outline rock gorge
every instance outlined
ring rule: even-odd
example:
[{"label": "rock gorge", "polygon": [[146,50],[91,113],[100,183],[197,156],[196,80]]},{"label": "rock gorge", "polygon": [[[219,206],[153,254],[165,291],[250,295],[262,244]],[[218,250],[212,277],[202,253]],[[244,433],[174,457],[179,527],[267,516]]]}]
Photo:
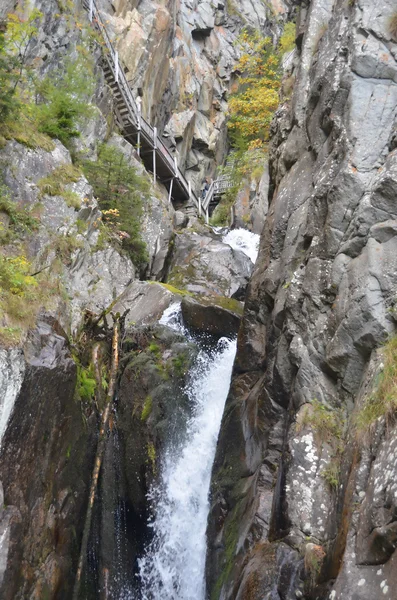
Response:
[{"label": "rock gorge", "polygon": [[[262,234],[255,268],[241,245],[199,220],[189,203],[175,211],[161,182],[154,183],[114,122],[114,99],[101,70],[101,46],[91,34],[86,10],[78,0],[35,0],[26,11],[37,8],[43,15],[29,46],[29,64],[39,80],[55,76],[67,59],[76,60],[82,46],[91,49],[94,67],[93,113],[82,121],[71,146],[29,130],[0,133],[1,193],[35,217],[34,226],[15,239],[1,236],[2,256],[13,258],[22,245],[43,294],[14,340],[15,323],[1,304],[0,387],[0,597],[6,600],[82,599],[275,600],[309,599],[394,600],[396,587],[397,437],[393,415],[386,412],[361,431],[356,423],[376,392],[387,359],[383,345],[395,334],[397,273],[396,201],[397,37],[397,8],[393,0],[204,0],[102,0],[97,3],[134,95],[142,97],[142,114],[163,136],[198,196],[205,177],[214,177],[230,151],[227,133],[228,99],[238,86],[238,37],[245,26],[277,42],[287,21],[296,21],[296,48],[286,67],[280,105],[272,121],[268,166],[238,194],[233,209],[234,225]],[[183,592],[176,574],[168,585],[141,590],[142,558],[153,536],[153,489],[165,496],[163,472],[169,449],[180,446],[197,408],[193,405],[191,373],[196,373],[204,356],[222,374],[222,335],[232,339],[238,330],[237,351],[212,471],[207,537],[206,591]],[[142,210],[139,229],[147,250],[145,261],[134,261],[119,241],[101,235],[105,215],[85,170],[71,171],[79,155],[96,162],[103,142],[134,169]],[[121,317],[122,337],[117,393],[106,432],[106,442],[80,588],[76,591],[76,571],[81,550],[100,425],[108,385],[112,323]],[[13,232],[12,210],[0,208],[0,232]],[[5,0],[0,8],[1,20],[16,8],[12,0]],[[59,187],[51,187],[66,167],[70,177]]]}]

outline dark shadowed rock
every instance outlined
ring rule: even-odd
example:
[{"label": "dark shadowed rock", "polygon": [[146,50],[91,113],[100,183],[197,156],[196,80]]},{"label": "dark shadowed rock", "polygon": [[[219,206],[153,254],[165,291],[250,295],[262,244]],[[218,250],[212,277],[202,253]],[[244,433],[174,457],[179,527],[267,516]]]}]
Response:
[{"label": "dark shadowed rock", "polygon": [[[229,299],[223,298],[224,306],[227,306],[227,300],[236,309],[219,306],[217,302],[222,303],[222,299],[212,298],[208,304],[204,304],[187,297],[184,297],[181,304],[183,319],[188,328],[194,332],[203,333],[207,333],[219,337],[225,336],[229,337],[237,334],[239,328],[241,316],[241,308],[236,300],[234,306]],[[240,308],[239,312],[235,311]]]}]

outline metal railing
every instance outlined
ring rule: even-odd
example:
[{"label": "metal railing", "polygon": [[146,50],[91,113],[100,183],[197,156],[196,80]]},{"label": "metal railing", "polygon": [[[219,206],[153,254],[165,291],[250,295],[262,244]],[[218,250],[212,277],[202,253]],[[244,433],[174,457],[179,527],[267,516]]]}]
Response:
[{"label": "metal railing", "polygon": [[207,212],[212,199],[216,196],[222,195],[229,189],[233,186],[233,182],[228,176],[224,175],[211,182],[210,186],[205,196],[202,201],[202,207],[205,212]]},{"label": "metal railing", "polygon": [[125,76],[124,70],[118,59],[118,54],[113,45],[108,34],[104,23],[94,0],[83,0],[83,6],[88,12],[90,21],[93,25],[100,33],[104,41],[106,50],[103,54],[113,78],[116,83],[124,104],[128,111],[128,120],[139,132],[143,133],[155,152],[160,154],[163,160],[167,165],[174,177],[178,179],[185,192],[186,196],[190,198],[201,213],[201,206],[200,202],[192,191],[191,186],[178,166],[176,160],[162,140],[158,137],[155,129],[141,116],[140,111]]}]

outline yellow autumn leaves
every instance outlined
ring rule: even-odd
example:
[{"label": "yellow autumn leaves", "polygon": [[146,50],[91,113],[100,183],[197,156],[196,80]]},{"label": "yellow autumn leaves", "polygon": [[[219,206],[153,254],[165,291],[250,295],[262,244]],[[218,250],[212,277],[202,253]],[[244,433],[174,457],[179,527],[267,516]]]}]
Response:
[{"label": "yellow autumn leaves", "polygon": [[263,38],[259,32],[251,33],[244,29],[237,43],[243,52],[236,68],[240,74],[238,92],[229,98],[229,127],[232,140],[235,146],[247,150],[260,148],[264,146],[268,140],[270,124],[279,102],[279,92],[281,77],[280,66],[282,54],[293,47],[295,36],[295,26],[292,22],[285,26],[284,33],[280,40],[279,45],[275,49],[270,38]]}]

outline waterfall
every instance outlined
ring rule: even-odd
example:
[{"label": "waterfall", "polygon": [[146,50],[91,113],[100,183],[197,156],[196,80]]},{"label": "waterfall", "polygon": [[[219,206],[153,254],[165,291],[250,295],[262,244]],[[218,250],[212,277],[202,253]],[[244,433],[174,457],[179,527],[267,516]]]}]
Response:
[{"label": "waterfall", "polygon": [[12,349],[8,350],[0,349],[0,371],[1,375],[0,382],[0,445],[12,412],[14,405],[22,384],[25,368],[25,362],[23,354],[20,349]]},{"label": "waterfall", "polygon": [[255,265],[258,253],[260,236],[245,229],[238,228],[230,231],[222,237],[222,241],[230,246],[234,249],[244,252],[251,260]]},{"label": "waterfall", "polygon": [[[163,463],[161,482],[158,488],[152,490],[149,499],[155,513],[150,524],[153,530],[153,538],[139,562],[142,600],[204,600],[205,590],[206,527],[209,508],[209,492],[211,472],[222,415],[229,388],[236,347],[235,341],[222,338],[214,350],[201,350],[187,390],[193,406],[193,413],[188,423],[185,439],[179,448],[168,448]],[[173,304],[160,321],[179,330],[179,307]]]}]

